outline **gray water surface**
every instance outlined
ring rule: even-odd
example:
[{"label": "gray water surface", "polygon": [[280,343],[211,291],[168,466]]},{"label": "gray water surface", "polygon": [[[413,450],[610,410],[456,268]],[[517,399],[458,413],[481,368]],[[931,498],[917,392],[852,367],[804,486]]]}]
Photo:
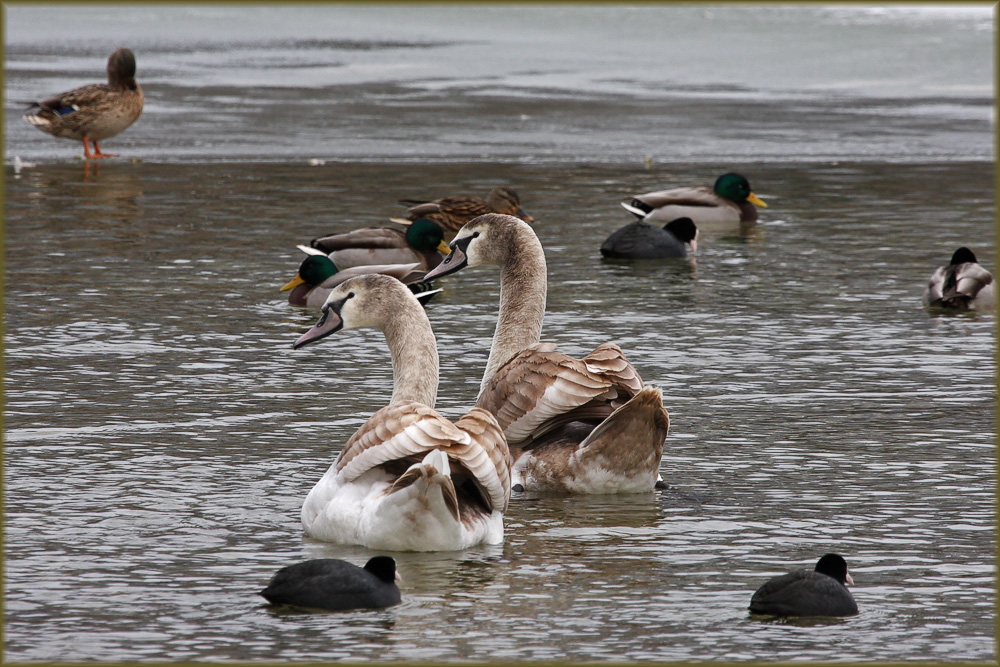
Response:
[{"label": "gray water surface", "polygon": [[[346,5],[167,6],[5,5],[4,661],[203,661],[815,660],[834,661],[996,660],[995,316],[929,314],[919,306],[925,280],[963,244],[995,271],[994,28],[991,6],[655,5]],[[660,386],[672,421],[661,469],[670,489],[624,497],[513,495],[503,545],[453,553],[397,554],[404,603],[385,611],[309,614],[273,610],[256,594],[279,567],[308,558],[335,557],[362,564],[372,552],[304,539],[298,517],[302,501],[353,432],[392,395],[388,350],[377,330],[348,331],[296,352],[290,345],[318,316],[291,308],[278,291],[302,260],[294,245],[322,234],[382,223],[402,210],[394,200],[486,191],[503,183],[518,191],[548,255],[549,295],[543,338],[578,356],[607,340],[619,343],[647,382]],[[728,169],[743,172],[769,205],[755,227],[702,237],[695,261],[627,263],[600,259],[600,241],[630,219],[617,202],[638,192],[710,181]],[[84,164],[77,143],[47,137],[20,119],[30,100],[102,78],[107,55],[121,44],[135,49],[147,106],[137,124],[102,146],[123,158]],[[441,352],[440,410],[455,417],[474,402],[495,322],[498,273],[485,266],[450,277],[427,309]],[[746,613],[752,591],[774,574],[812,565],[827,550],[847,556],[861,614],[837,621],[760,621]]]},{"label": "gray water surface", "polygon": [[[609,263],[596,252],[602,238],[628,220],[617,200],[677,174],[629,167],[432,166],[415,173],[405,165],[215,165],[206,179],[204,166],[108,164],[34,167],[7,182],[5,480],[6,659],[379,660],[993,659],[995,619],[994,316],[934,316],[919,308],[920,291],[932,268],[965,242],[992,268],[993,169],[986,164],[748,166],[757,190],[772,206],[747,234],[704,239],[695,262]],[[395,192],[481,191],[499,181],[520,190],[548,255],[550,295],[543,337],[578,355],[607,339],[619,342],[647,381],[662,387],[672,423],[661,470],[670,490],[627,497],[569,498],[514,494],[502,546],[453,553],[395,554],[403,579],[404,604],[385,611],[312,616],[271,611],[256,594],[278,567],[310,557],[339,557],[363,564],[369,551],[303,539],[298,517],[301,501],[349,436],[391,394],[388,350],[375,330],[348,331],[297,352],[290,345],[317,315],[290,308],[277,289],[298,266],[297,241],[386,218],[399,209],[371,195],[371,184],[392,183]],[[488,350],[498,296],[496,272],[483,266],[451,277],[428,309],[443,359],[439,408],[453,417],[473,403]],[[817,624],[754,621],[745,612],[752,591],[774,573],[811,565],[827,550],[848,556],[860,616]],[[704,181],[714,173],[702,165],[680,165],[676,171]]]},{"label": "gray water surface", "polygon": [[640,163],[644,160],[730,163],[823,160],[905,161],[993,159],[995,22],[991,5],[843,6],[805,5],[442,5],[350,3],[231,7],[204,5],[78,6],[55,13],[26,3],[6,7],[5,119],[7,160],[62,160],[81,152],[78,143],[47,138],[20,118],[33,100],[103,78],[108,55],[121,45],[134,49],[147,102],[141,119],[125,133],[106,142],[107,150],[155,161],[331,160],[408,162]]}]

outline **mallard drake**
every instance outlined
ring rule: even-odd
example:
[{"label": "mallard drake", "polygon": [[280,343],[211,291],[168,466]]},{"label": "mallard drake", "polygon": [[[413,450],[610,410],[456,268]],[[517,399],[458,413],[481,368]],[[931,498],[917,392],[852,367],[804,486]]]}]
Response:
[{"label": "mallard drake", "polygon": [[377,411],[349,440],[324,476],[309,493],[302,507],[302,524],[307,535],[317,539],[395,551],[461,550],[478,544],[500,544],[503,539],[503,519],[510,497],[510,453],[498,421],[484,409],[474,408],[453,423],[433,409],[438,387],[438,358],[435,339],[425,312],[413,294],[398,280],[379,273],[352,278],[331,290],[319,322],[294,343],[296,349],[345,328],[376,326],[384,332],[391,354],[395,388],[389,405]]},{"label": "mallard drake", "polygon": [[605,257],[627,259],[662,259],[687,257],[688,251],[696,252],[698,229],[691,219],[684,217],[669,222],[661,228],[640,220],[634,222],[619,229],[610,235],[601,245],[600,252]]},{"label": "mallard drake", "polygon": [[415,221],[403,230],[385,227],[362,228],[353,231],[316,238],[310,242],[310,247],[326,253],[339,270],[360,266],[418,263],[425,272],[437,265],[450,250],[444,239],[444,232],[441,226],[425,217]]},{"label": "mallard drake", "polygon": [[[136,65],[134,54],[129,49],[121,48],[111,54],[107,63],[108,83],[87,85],[34,103],[23,116],[27,122],[56,137],[82,140],[86,159],[114,157],[117,155],[102,152],[97,142],[117,135],[135,122],[143,110],[144,98],[143,91],[135,79]],[[94,149],[92,154],[89,144],[92,140]]]},{"label": "mallard drake", "polygon": [[460,195],[445,197],[434,201],[414,200],[400,200],[399,203],[409,208],[407,218],[392,218],[392,221],[404,224],[422,218],[431,219],[442,227],[449,238],[465,224],[477,216],[492,212],[514,215],[530,223],[534,219],[521,209],[519,197],[511,188],[500,186],[491,190],[485,198]]},{"label": "mallard drake", "polygon": [[827,554],[819,559],[814,570],[802,569],[770,579],[753,594],[749,607],[750,613],[780,616],[845,616],[858,614],[858,607],[846,585],[855,583],[849,574],[845,559],[837,554]]},{"label": "mallard drake", "polygon": [[399,579],[394,559],[386,556],[374,556],[362,567],[337,559],[313,559],[281,568],[272,578],[268,586],[259,593],[272,604],[331,610],[370,609],[384,608],[400,603],[401,596],[397,583]]},{"label": "mallard drake", "polygon": [[968,247],[961,247],[954,252],[949,264],[936,269],[931,276],[923,297],[924,306],[957,310],[978,310],[994,308],[993,278],[990,272],[979,264],[974,253]]},{"label": "mallard drake", "polygon": [[431,280],[477,264],[498,264],[501,272],[499,317],[476,405],[494,414],[503,429],[514,459],[513,476],[515,489],[602,494],[650,491],[660,483],[659,468],[669,423],[659,389],[644,386],[642,379],[617,345],[605,342],[581,360],[556,351],[555,344],[539,342],[546,301],[546,265],[543,249],[531,227],[514,216],[487,213],[462,227],[451,244],[452,254],[424,278]]},{"label": "mallard drake", "polygon": [[327,255],[316,249],[302,247],[308,254],[300,265],[295,277],[281,288],[281,291],[289,291],[288,302],[295,306],[318,308],[324,304],[330,292],[334,287],[351,278],[369,273],[378,273],[392,276],[405,284],[413,291],[422,293],[428,291],[431,285],[421,280],[426,272],[419,263],[362,266],[339,270]]},{"label": "mallard drake", "polygon": [[647,222],[660,224],[684,217],[690,218],[697,226],[726,223],[752,222],[758,219],[756,207],[767,207],[765,203],[752,192],[749,182],[744,176],[734,173],[726,173],[717,178],[713,187],[683,187],[637,195],[621,205],[638,218]]}]

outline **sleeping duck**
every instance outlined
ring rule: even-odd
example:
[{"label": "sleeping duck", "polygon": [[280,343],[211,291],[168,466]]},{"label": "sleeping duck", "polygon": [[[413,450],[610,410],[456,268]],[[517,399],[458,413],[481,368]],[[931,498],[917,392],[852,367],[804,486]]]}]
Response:
[{"label": "sleeping duck", "polygon": [[961,247],[954,252],[949,264],[936,269],[931,276],[923,297],[923,304],[928,307],[956,310],[978,310],[994,308],[993,279],[991,273],[979,264],[974,253],[968,247]]},{"label": "sleeping duck", "polygon": [[479,544],[500,544],[503,539],[503,519],[510,497],[510,453],[498,421],[487,411],[476,407],[453,422],[434,410],[439,378],[437,346],[427,316],[414,295],[394,277],[369,273],[343,282],[331,291],[319,322],[295,342],[295,349],[320,340],[342,329],[373,326],[382,329],[391,353],[395,389],[388,405],[377,411],[351,437],[324,476],[308,494],[300,512],[305,533],[315,539],[395,551],[432,551],[465,549]]},{"label": "sleeping duck", "polygon": [[665,259],[686,257],[689,252],[696,252],[698,229],[690,218],[684,217],[669,222],[661,228],[650,224],[642,220],[638,220],[615,231],[601,244],[600,251],[603,257],[627,259]]},{"label": "sleeping duck", "polygon": [[400,200],[399,203],[409,208],[407,218],[391,218],[395,222],[407,224],[420,218],[426,218],[438,223],[444,230],[449,239],[466,223],[480,215],[492,212],[514,215],[530,223],[534,219],[521,209],[519,197],[511,188],[501,186],[493,189],[484,198],[464,195],[449,196],[434,201],[414,200]]},{"label": "sleeping duck", "polygon": [[[107,63],[108,83],[86,85],[34,103],[24,115],[25,121],[54,136],[82,141],[86,159],[114,157],[117,155],[102,152],[98,142],[121,133],[136,121],[143,110],[144,98],[143,91],[135,79],[136,67],[135,57],[130,49],[120,48],[111,54]],[[89,142],[93,142],[94,152],[90,148]]]},{"label": "sleeping duck", "polygon": [[452,253],[424,278],[430,280],[476,265],[491,264],[500,267],[500,301],[498,321],[476,405],[495,415],[506,436],[514,461],[514,488],[559,493],[602,494],[648,492],[662,485],[659,472],[669,421],[660,390],[645,384],[617,344],[605,342],[580,359],[557,351],[555,344],[539,342],[547,294],[546,264],[543,249],[531,226],[510,215],[488,214],[474,219],[460,230],[451,244]]},{"label": "sleeping duck", "polygon": [[712,188],[703,186],[678,188],[653,192],[635,196],[628,202],[620,203],[624,208],[641,220],[656,224],[661,224],[684,217],[690,218],[695,225],[702,226],[756,221],[758,217],[756,207],[767,207],[765,203],[752,192],[749,182],[744,176],[734,173],[726,173],[719,177]]},{"label": "sleeping duck", "polygon": [[370,273],[390,275],[404,283],[416,293],[429,291],[431,285],[421,280],[426,272],[419,263],[362,266],[339,270],[327,255],[318,250],[303,247],[308,256],[301,263],[295,277],[282,287],[280,291],[289,291],[288,301],[291,305],[315,308],[321,308],[333,288],[350,278]]},{"label": "sleeping duck", "polygon": [[444,231],[438,223],[422,217],[408,225],[405,230],[383,227],[362,228],[353,231],[316,238],[310,242],[310,247],[325,252],[340,271],[359,266],[417,263],[424,272],[440,263],[442,256],[450,251],[444,240]]}]

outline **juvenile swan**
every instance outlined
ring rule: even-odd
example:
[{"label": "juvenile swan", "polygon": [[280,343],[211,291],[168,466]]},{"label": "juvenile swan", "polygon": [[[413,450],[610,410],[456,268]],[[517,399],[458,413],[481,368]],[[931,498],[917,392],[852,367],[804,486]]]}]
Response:
[{"label": "juvenile swan", "polygon": [[669,423],[659,389],[643,386],[643,381],[616,344],[604,343],[580,360],[556,351],[554,344],[539,342],[546,301],[546,264],[542,247],[531,227],[514,216],[488,213],[471,221],[457,233],[450,256],[424,278],[428,280],[459,271],[464,267],[490,263],[501,267],[499,317],[476,406],[495,414],[506,436],[514,460],[513,483],[516,489],[598,494],[649,491],[658,483],[661,457]]},{"label": "juvenile swan", "polygon": [[439,551],[464,549],[481,543],[496,544],[503,542],[503,518],[510,496],[510,454],[500,426],[488,411],[476,407],[453,423],[433,410],[438,386],[438,358],[435,339],[423,309],[408,288],[391,276],[372,274],[352,278],[332,289],[319,322],[293,344],[296,349],[342,329],[373,326],[382,329],[392,355],[394,391],[389,405],[377,411],[348,441],[331,467],[309,493],[302,508],[302,524],[307,535],[325,541],[363,545],[373,549],[407,551]]}]

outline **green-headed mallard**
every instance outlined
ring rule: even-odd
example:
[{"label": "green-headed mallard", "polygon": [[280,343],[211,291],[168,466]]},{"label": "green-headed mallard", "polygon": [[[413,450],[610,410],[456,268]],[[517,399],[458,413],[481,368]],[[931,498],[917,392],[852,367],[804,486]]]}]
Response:
[{"label": "green-headed mallard", "polygon": [[289,292],[288,300],[291,305],[316,308],[321,307],[334,287],[353,277],[370,273],[389,275],[401,281],[417,295],[422,304],[432,296],[430,285],[421,280],[426,272],[419,263],[360,266],[339,270],[327,255],[318,250],[302,248],[311,251],[301,263],[295,277],[280,289]]},{"label": "green-headed mallard", "polygon": [[756,206],[767,207],[765,203],[753,193],[747,178],[735,173],[727,173],[719,177],[712,188],[703,186],[693,187],[683,187],[637,195],[628,202],[620,203],[624,208],[640,219],[652,223],[662,224],[683,217],[689,218],[698,226],[723,223],[755,222],[758,217]]},{"label": "green-headed mallard", "polygon": [[492,412],[504,430],[514,460],[513,483],[523,490],[589,494],[648,492],[660,485],[659,472],[669,421],[660,390],[646,385],[618,346],[608,341],[580,359],[556,351],[554,343],[539,343],[546,302],[546,264],[542,246],[531,227],[516,217],[489,213],[470,222],[459,231],[451,245],[452,253],[424,278],[430,281],[469,266],[488,264],[500,266],[500,304],[498,321],[476,405]]},{"label": "green-headed mallard", "polygon": [[968,247],[961,247],[954,252],[949,264],[936,269],[930,278],[923,299],[924,306],[957,310],[978,310],[994,308],[993,278],[990,272],[978,263],[975,255]]},{"label": "green-headed mallard", "polygon": [[311,240],[310,246],[327,254],[340,271],[357,266],[419,263],[422,269],[426,271],[440,263],[442,256],[450,251],[444,240],[444,232],[438,224],[426,218],[420,218],[402,230],[385,227],[362,228],[349,232],[325,236]]},{"label": "green-headed mallard", "polygon": [[461,195],[445,197],[434,201],[412,200],[399,200],[400,204],[409,207],[407,218],[394,218],[391,220],[404,224],[424,217],[440,224],[449,238],[465,224],[477,216],[492,212],[514,215],[530,223],[534,219],[521,209],[519,197],[511,188],[500,186],[491,190],[485,198]]},{"label": "green-headed mallard", "polygon": [[304,533],[318,540],[396,551],[447,551],[503,542],[503,515],[508,507],[510,492],[510,453],[498,422],[488,411],[475,407],[453,422],[434,410],[439,380],[437,344],[425,312],[413,294],[396,279],[379,273],[352,278],[332,289],[318,323],[293,344],[296,349],[347,328],[379,327],[390,349],[393,373],[393,393],[388,405],[375,412],[347,442],[334,462],[305,498],[301,514]]},{"label": "green-headed mallard", "polygon": [[[136,121],[142,112],[144,101],[143,91],[135,79],[136,67],[135,57],[130,49],[120,48],[110,55],[107,66],[108,83],[86,85],[35,103],[24,116],[28,122],[53,136],[83,141],[85,158],[115,157],[116,154],[102,152],[97,142],[117,135]],[[92,140],[94,147],[92,154],[89,144]]]},{"label": "green-headed mallard", "polygon": [[661,228],[641,220],[634,221],[611,234],[599,248],[603,257],[625,259],[662,259],[687,257],[688,251],[695,252],[697,248],[698,229],[691,219],[684,217],[669,222]]}]

